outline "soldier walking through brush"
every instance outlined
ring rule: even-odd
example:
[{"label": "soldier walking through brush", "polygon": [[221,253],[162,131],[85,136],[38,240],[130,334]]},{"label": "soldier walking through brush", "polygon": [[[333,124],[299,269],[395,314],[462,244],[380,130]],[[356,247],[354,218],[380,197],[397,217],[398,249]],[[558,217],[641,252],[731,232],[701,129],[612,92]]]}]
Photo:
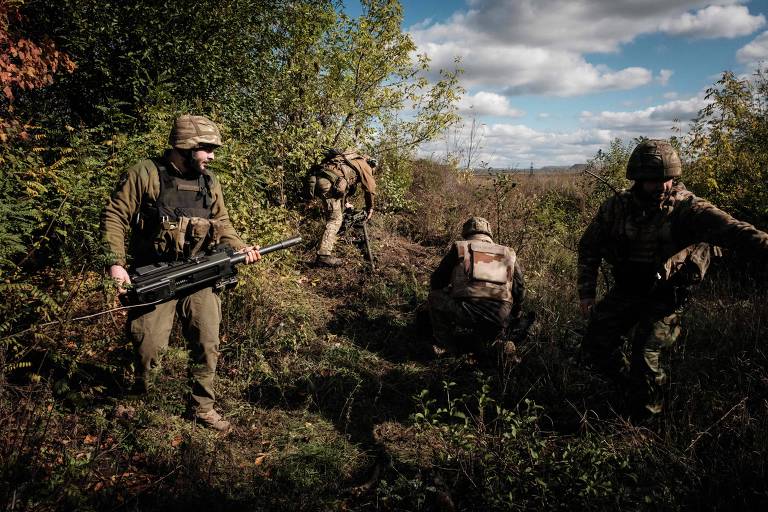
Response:
[{"label": "soldier walking through brush", "polygon": [[[682,174],[681,162],[672,144],[662,140],[647,140],[637,145],[629,158],[626,176],[635,183],[629,190],[622,191],[606,200],[580,240],[578,254],[578,290],[582,314],[590,319],[581,345],[584,355],[599,370],[622,386],[628,394],[630,413],[639,416],[654,415],[662,410],[662,387],[667,378],[660,359],[680,335],[680,317],[692,287],[700,282],[708,268],[715,246],[738,248],[764,257],[768,256],[768,235],[747,223],[739,221],[688,191],[683,184],[672,182]],[[603,259],[611,265],[615,284],[601,301],[595,304],[598,270]],[[631,331],[631,353],[628,361],[622,348],[622,336]]]},{"label": "soldier walking through brush", "polygon": [[[208,163],[214,159],[214,150],[222,144],[217,125],[205,117],[185,115],[175,119],[168,141],[172,147],[159,158],[141,160],[124,174],[111,197],[102,216],[102,231],[112,262],[108,273],[121,287],[131,282],[126,268],[128,257],[134,268],[161,262],[183,260],[221,244],[246,254],[245,263],[252,263],[260,258],[257,248],[246,245],[239,237],[230,222],[219,181],[208,169]],[[215,396],[213,385],[218,356],[221,303],[218,295],[211,286],[178,298],[155,305],[131,310],[128,315],[127,330],[137,352],[136,388],[143,392],[152,388],[163,352],[167,349],[174,318],[178,313],[190,351],[191,406],[196,419],[215,430],[228,431],[231,425],[214,409]],[[130,235],[129,249],[126,253],[125,240],[128,231]]]},{"label": "soldier walking through brush", "polygon": [[482,217],[470,217],[462,227],[462,240],[456,241],[431,276],[428,306],[437,352],[457,350],[484,350],[506,330],[514,320],[519,318],[525,293],[523,274],[515,253],[511,248],[493,243],[491,225]]},{"label": "soldier walking through brush", "polygon": [[309,193],[311,197],[320,197],[323,202],[326,223],[315,261],[316,266],[336,267],[341,265],[341,260],[333,255],[333,251],[343,219],[344,209],[347,205],[347,199],[354,195],[358,185],[363,189],[366,213],[366,221],[370,219],[373,213],[376,187],[373,171],[377,165],[376,160],[350,149],[343,151],[330,150],[321,163],[309,170]]}]

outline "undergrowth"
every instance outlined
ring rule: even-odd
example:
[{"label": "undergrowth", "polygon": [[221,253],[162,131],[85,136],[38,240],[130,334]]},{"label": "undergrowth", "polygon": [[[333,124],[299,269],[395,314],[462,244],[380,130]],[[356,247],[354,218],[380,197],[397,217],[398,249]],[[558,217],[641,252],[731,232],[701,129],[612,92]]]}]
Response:
[{"label": "undergrowth", "polygon": [[[220,408],[236,427],[224,438],[189,421],[185,407],[187,354],[178,331],[164,360],[157,392],[145,398],[129,395],[131,351],[122,334],[122,312],[20,332],[14,330],[41,320],[63,320],[110,306],[112,299],[95,268],[66,278],[54,273],[39,276],[34,293],[0,329],[3,385],[0,389],[0,431],[6,441],[0,449],[0,500],[6,510],[184,510],[203,507],[213,510],[481,510],[580,509],[621,510],[758,509],[768,506],[768,363],[763,343],[768,311],[761,270],[740,265],[739,254],[726,254],[695,296],[685,317],[685,331],[671,355],[665,414],[647,423],[630,422],[619,413],[623,396],[582,364],[578,348],[584,325],[576,310],[574,245],[594,209],[593,195],[606,192],[576,175],[470,177],[429,162],[416,162],[408,191],[388,214],[375,216],[372,225],[376,270],[372,271],[355,246],[339,242],[339,251],[347,263],[342,269],[313,269],[313,245],[267,256],[259,264],[242,269],[240,286],[224,295],[221,353],[217,384]],[[418,309],[426,298],[429,276],[466,216],[485,215],[499,231],[499,240],[515,248],[526,272],[527,309],[539,317],[527,340],[518,346],[519,364],[473,355],[436,358],[432,351],[428,327],[422,324]],[[298,232],[310,241],[320,226],[284,210],[259,214],[267,228],[252,242],[268,243]],[[30,290],[5,288],[9,300]]]}]

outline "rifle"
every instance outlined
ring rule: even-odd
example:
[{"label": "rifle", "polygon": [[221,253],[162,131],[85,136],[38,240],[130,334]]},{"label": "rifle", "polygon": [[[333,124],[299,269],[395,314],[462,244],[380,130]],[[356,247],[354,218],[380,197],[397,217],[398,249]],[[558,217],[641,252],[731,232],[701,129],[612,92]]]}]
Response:
[{"label": "rifle", "polygon": [[[200,255],[183,262],[158,263],[137,268],[131,277],[132,286],[127,293],[120,296],[123,303],[132,305],[141,304],[152,304],[166,301],[174,298],[181,294],[201,289],[212,285],[216,291],[231,287],[237,283],[237,266],[245,261],[246,255],[242,253],[233,254],[230,250],[221,249],[208,254]],[[302,242],[302,237],[296,236],[281,242],[260,248],[259,252],[262,256],[274,251],[286,249]]]},{"label": "rifle", "polygon": [[344,210],[342,225],[339,231],[341,233],[350,233],[354,230],[359,230],[363,235],[358,239],[353,238],[352,241],[362,246],[366,260],[370,262],[372,270],[375,270],[373,255],[371,248],[367,225],[367,213],[363,210],[357,211],[349,207]]}]

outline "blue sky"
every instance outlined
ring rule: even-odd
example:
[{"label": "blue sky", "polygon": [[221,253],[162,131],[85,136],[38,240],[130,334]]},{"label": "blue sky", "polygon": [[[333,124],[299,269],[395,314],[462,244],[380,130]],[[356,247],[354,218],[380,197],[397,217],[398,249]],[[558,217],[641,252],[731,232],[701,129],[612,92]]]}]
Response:
[{"label": "blue sky", "polygon": [[[466,131],[472,118],[483,125],[481,160],[492,167],[526,168],[530,165],[568,165],[585,161],[616,137],[629,141],[635,136],[670,137],[675,121],[682,131],[705,103],[704,93],[726,69],[748,77],[760,63],[768,62],[768,0],[403,0],[404,25],[422,52],[431,56],[433,68],[450,67],[455,57],[461,57],[464,70],[461,81],[467,92],[460,105],[465,121],[465,129],[455,128],[445,138],[421,147],[422,154],[439,157],[466,144]],[[352,15],[360,9],[351,2],[346,6]]]}]

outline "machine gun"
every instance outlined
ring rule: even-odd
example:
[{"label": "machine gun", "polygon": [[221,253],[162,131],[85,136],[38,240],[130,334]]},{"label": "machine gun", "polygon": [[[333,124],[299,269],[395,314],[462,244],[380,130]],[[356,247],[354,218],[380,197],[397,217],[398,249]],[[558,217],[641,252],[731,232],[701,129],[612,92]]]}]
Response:
[{"label": "machine gun", "polygon": [[[137,268],[131,278],[132,285],[126,294],[121,295],[121,301],[127,305],[154,304],[172,299],[183,293],[187,293],[211,286],[218,290],[234,286],[237,282],[237,265],[243,263],[246,257],[244,253],[232,253],[226,250],[219,250],[209,254],[197,256],[182,262],[158,263]],[[286,249],[302,242],[302,237],[296,236],[281,242],[260,248],[259,252],[262,256],[274,251]]]},{"label": "machine gun", "polygon": [[352,242],[360,246],[364,253],[366,260],[370,262],[372,270],[375,270],[373,255],[371,248],[367,224],[367,213],[363,210],[357,211],[350,207],[346,207],[344,211],[342,225],[339,232],[350,236]]}]

